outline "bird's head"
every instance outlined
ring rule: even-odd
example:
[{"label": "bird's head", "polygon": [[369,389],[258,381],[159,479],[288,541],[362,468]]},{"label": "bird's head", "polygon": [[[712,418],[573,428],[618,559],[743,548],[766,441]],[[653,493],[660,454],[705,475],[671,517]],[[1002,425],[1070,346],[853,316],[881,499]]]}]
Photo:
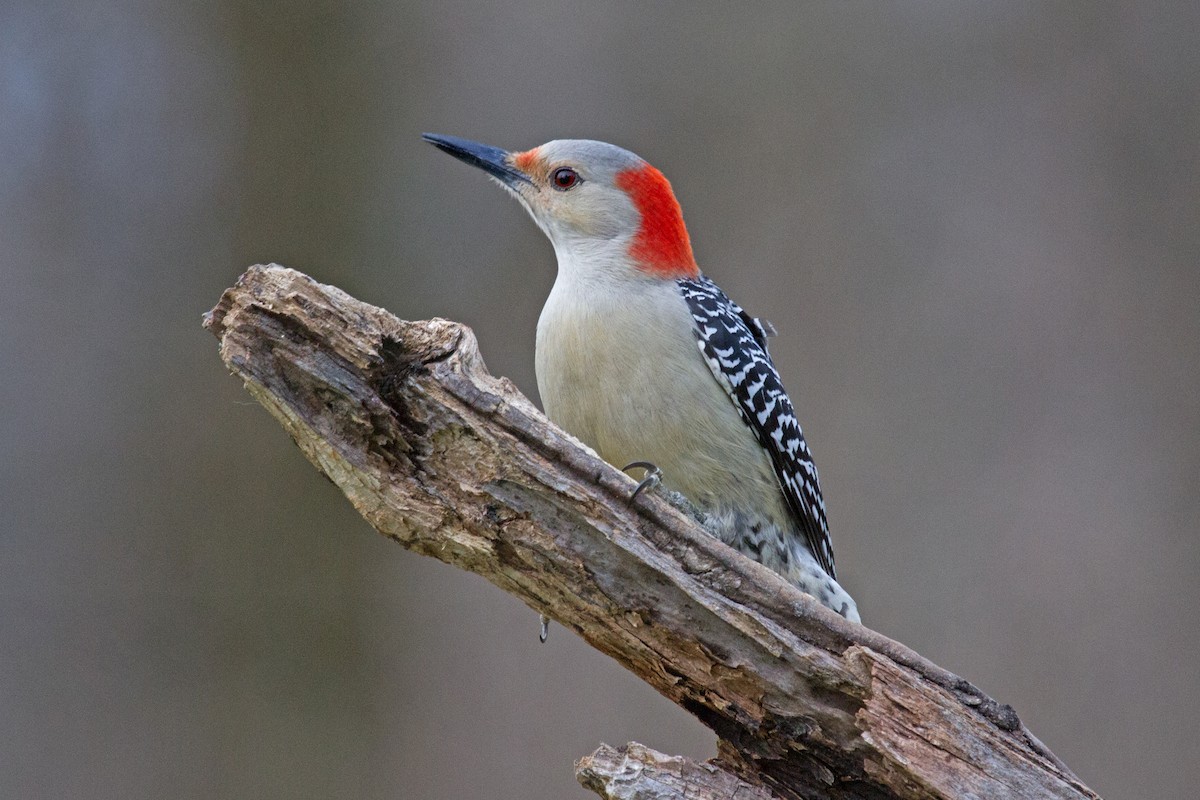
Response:
[{"label": "bird's head", "polygon": [[699,274],[678,202],[664,175],[635,154],[614,145],[592,140],[555,140],[526,151],[513,152],[450,136],[424,134],[422,138],[458,159],[484,170],[518,199],[550,239],[559,258],[560,268],[596,265],[611,270],[631,270],[641,276],[657,278],[693,277]]}]

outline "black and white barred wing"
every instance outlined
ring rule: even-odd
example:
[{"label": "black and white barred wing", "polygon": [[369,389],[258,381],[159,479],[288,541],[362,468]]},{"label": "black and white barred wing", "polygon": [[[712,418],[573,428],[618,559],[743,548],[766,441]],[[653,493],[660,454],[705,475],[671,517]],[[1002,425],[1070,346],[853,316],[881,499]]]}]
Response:
[{"label": "black and white barred wing", "polygon": [[789,398],[767,351],[765,328],[731,300],[707,277],[677,281],[694,321],[699,347],[714,375],[729,395],[741,416],[769,455],[788,505],[816,560],[830,576],[836,578],[824,503],[816,468]]}]

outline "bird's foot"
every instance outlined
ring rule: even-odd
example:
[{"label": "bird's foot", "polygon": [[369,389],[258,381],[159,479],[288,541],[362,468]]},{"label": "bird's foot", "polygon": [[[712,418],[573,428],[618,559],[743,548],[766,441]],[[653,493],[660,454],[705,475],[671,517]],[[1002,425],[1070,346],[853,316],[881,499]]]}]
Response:
[{"label": "bird's foot", "polygon": [[708,514],[693,503],[681,493],[662,486],[663,471],[651,462],[640,461],[627,464],[622,471],[638,468],[645,471],[645,476],[635,489],[628,501],[631,506],[641,492],[656,488],[660,489],[660,496],[671,505],[703,525],[708,525]]},{"label": "bird's foot", "polygon": [[645,461],[634,461],[622,468],[622,471],[627,471],[634,468],[642,469],[645,473],[643,480],[639,483],[630,497],[628,502],[631,504],[635,501],[639,494],[645,490],[657,487],[661,484],[663,474],[662,470],[652,463]]}]

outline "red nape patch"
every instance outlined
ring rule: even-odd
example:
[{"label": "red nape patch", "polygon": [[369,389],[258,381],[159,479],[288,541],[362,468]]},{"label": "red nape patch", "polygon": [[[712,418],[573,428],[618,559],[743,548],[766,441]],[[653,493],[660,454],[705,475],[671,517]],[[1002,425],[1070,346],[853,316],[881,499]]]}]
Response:
[{"label": "red nape patch", "polygon": [[630,196],[641,216],[640,227],[630,247],[630,255],[644,268],[663,277],[693,277],[699,275],[680,207],[666,178],[657,168],[647,164],[639,168],[623,170],[616,177],[616,185]]},{"label": "red nape patch", "polygon": [[539,159],[538,152],[539,148],[536,147],[529,150],[512,154],[512,159],[513,165],[527,174],[532,174],[536,164]]}]

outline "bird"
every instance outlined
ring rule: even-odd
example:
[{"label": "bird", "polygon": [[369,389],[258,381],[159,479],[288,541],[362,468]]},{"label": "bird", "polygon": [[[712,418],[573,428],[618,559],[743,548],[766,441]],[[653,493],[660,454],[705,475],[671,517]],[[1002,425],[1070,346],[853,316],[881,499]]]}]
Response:
[{"label": "bird", "polygon": [[848,620],[860,622],[856,603],[837,581],[825,505],[815,463],[766,344],[771,328],[748,314],[698,269],[679,203],[665,175],[642,158],[617,145],[586,139],[558,139],[527,150],[511,151],[454,136],[426,133],[422,138],[444,152],[483,171],[517,199],[549,239],[557,259],[557,276],[536,325],[535,376],[546,415],[613,465],[644,468],[647,477],[633,494],[655,483],[680,494],[701,511],[705,527],[722,542],[767,567]]}]

